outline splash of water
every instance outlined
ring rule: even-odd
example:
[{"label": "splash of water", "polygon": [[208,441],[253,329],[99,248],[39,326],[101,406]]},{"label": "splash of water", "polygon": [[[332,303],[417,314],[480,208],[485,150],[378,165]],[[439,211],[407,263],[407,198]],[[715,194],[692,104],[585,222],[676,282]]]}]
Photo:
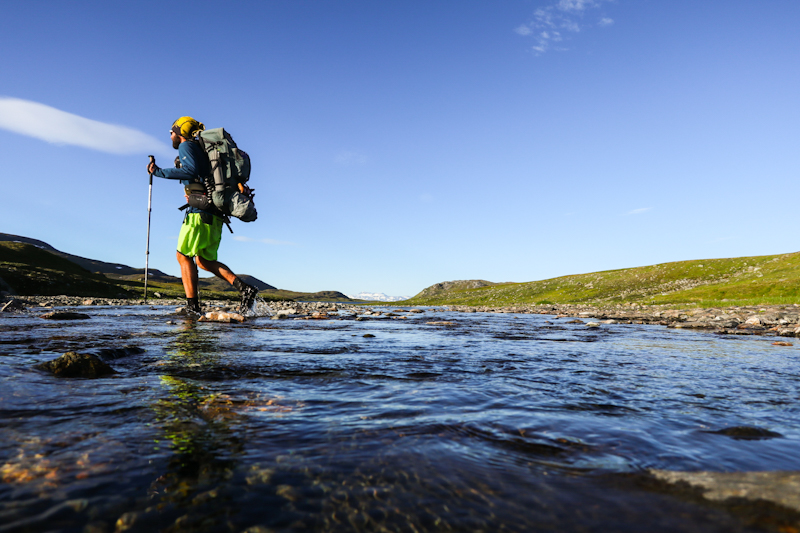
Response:
[{"label": "splash of water", "polygon": [[260,296],[256,296],[252,306],[247,312],[245,316],[252,317],[268,317],[273,316],[274,312]]}]

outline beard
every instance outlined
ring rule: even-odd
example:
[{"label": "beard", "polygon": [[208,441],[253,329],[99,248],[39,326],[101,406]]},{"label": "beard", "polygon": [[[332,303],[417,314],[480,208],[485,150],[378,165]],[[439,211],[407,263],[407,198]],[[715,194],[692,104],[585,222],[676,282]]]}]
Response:
[{"label": "beard", "polygon": [[172,140],[172,145],[174,149],[178,149],[181,142],[180,138],[176,137]]}]

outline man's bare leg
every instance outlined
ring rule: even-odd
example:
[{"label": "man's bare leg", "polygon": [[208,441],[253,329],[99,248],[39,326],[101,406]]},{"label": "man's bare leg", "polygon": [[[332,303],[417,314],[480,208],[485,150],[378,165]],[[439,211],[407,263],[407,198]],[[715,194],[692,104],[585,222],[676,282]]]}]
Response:
[{"label": "man's bare leg", "polygon": [[214,274],[216,276],[225,280],[236,288],[240,293],[241,297],[240,312],[245,313],[251,309],[258,293],[258,289],[246,283],[237,276],[225,265],[217,261],[213,261],[197,256],[196,260],[199,267]]},{"label": "man's bare leg", "polygon": [[185,255],[180,252],[175,253],[181,269],[181,277],[187,299],[190,298],[197,298],[198,294],[197,290],[198,284],[198,273],[197,266],[192,258]]},{"label": "man's bare leg", "polygon": [[196,259],[197,265],[204,270],[212,273],[216,276],[225,280],[232,285],[233,285],[237,277],[227,266],[220,262],[204,259],[198,255]]}]

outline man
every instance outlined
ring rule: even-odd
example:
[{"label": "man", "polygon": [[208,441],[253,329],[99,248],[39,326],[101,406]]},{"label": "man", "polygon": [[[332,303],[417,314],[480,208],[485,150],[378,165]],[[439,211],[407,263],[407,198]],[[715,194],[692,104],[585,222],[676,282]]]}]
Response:
[{"label": "man", "polygon": [[[223,220],[218,214],[212,204],[208,211],[193,207],[188,208],[180,231],[176,256],[181,269],[181,277],[187,299],[186,313],[197,315],[202,314],[198,296],[198,267],[211,273],[225,280],[239,290],[241,297],[240,313],[251,309],[258,291],[255,287],[245,283],[225,265],[217,260],[218,250],[221,238]],[[159,168],[153,163],[148,164],[148,172],[158,177],[179,180],[185,186],[195,183],[202,183],[203,178],[211,174],[211,167],[207,155],[195,138],[205,126],[191,117],[180,117],[171,127],[170,134],[173,146],[178,150],[180,167],[176,168]]]}]

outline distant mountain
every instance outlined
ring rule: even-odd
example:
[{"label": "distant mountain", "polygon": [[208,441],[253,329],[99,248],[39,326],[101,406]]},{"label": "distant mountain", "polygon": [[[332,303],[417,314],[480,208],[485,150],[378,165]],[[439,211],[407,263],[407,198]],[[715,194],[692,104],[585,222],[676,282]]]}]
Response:
[{"label": "distant mountain", "polygon": [[[72,295],[122,297],[137,297],[135,292],[144,280],[144,269],[90,259],[59,251],[46,242],[22,236],[0,233],[0,291],[12,294]],[[350,300],[347,296],[337,291],[324,291],[308,293],[278,289],[250,275],[240,274],[242,280],[260,290],[262,298],[276,300],[330,301],[337,302]],[[175,297],[182,297],[183,293],[181,279],[156,269],[149,269],[148,279],[154,290]],[[199,286],[202,291],[236,292],[235,288],[219,278],[199,278]]]},{"label": "distant mountain", "polygon": [[[10,234],[0,233],[0,242],[4,241],[19,242],[33,245],[67,259],[94,273],[123,275],[144,274],[144,269],[137,269],[126,265],[111,263],[85,258],[59,251],[47,243],[34,239]],[[149,276],[162,276],[169,277],[167,274],[155,269],[149,269]]]},{"label": "distant mountain", "polygon": [[362,292],[355,295],[346,295],[350,298],[358,300],[375,301],[380,301],[391,302],[400,301],[410,298],[407,296],[389,296],[384,293],[376,293]]},{"label": "distant mountain", "polygon": [[45,248],[25,242],[13,241],[0,241],[0,291],[10,294],[33,295],[44,295],[91,296],[117,298],[125,298],[135,296],[128,290],[102,274],[90,272],[83,267]]},{"label": "distant mountain", "polygon": [[[10,234],[0,233],[0,241],[19,242],[32,245],[62,257],[82,267],[91,272],[103,274],[114,279],[132,281],[142,281],[144,277],[144,269],[131,267],[123,264],[110,263],[78,256],[60,251],[45,242],[36,239]],[[217,278],[200,278],[199,285],[202,289],[221,291],[234,291],[237,290],[227,283]],[[181,283],[180,277],[171,276],[157,269],[148,269],[148,280],[169,283]],[[254,286],[260,290],[272,290],[276,288],[252,276],[246,275],[240,275],[243,281]]]}]

